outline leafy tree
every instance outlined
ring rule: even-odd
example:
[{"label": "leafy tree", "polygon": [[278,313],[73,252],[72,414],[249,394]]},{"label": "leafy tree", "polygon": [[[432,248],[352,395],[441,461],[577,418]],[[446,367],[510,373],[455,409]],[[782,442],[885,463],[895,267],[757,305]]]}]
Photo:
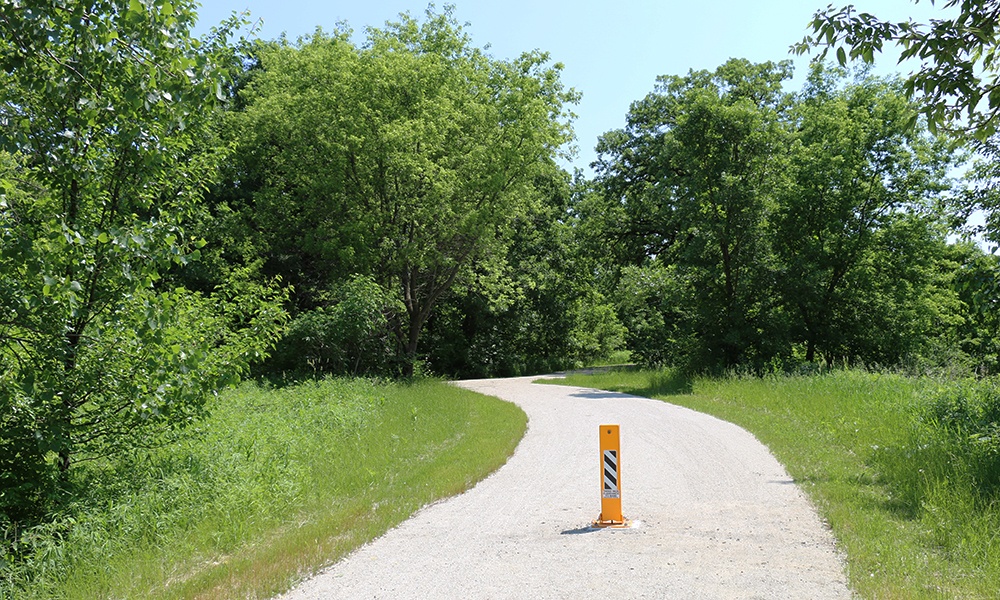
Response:
[{"label": "leafy tree", "polygon": [[[220,157],[209,142],[209,120],[223,88],[215,65],[229,56],[225,38],[234,21],[201,42],[190,37],[195,3],[182,0],[93,0],[88,2],[21,0],[0,4],[0,144],[7,148],[0,180],[0,273],[3,280],[0,307],[0,395],[4,426],[0,446],[17,446],[16,455],[33,457],[45,472],[53,462],[64,478],[74,458],[84,460],[154,442],[159,432],[179,428],[197,418],[207,394],[238,375],[272,343],[282,316],[278,294],[236,276],[209,297],[169,285],[162,275],[198,258],[200,240],[184,227]],[[0,489],[0,510],[14,514],[42,485],[34,471]]]},{"label": "leafy tree", "polygon": [[323,291],[354,274],[371,275],[376,283],[397,295],[406,312],[393,325],[405,366],[413,364],[421,332],[439,301],[475,263],[502,258],[503,233],[532,200],[533,176],[547,167],[571,134],[564,105],[577,99],[559,83],[560,65],[549,65],[545,53],[531,52],[509,61],[496,60],[474,47],[448,8],[440,15],[429,10],[423,23],[407,15],[381,29],[367,29],[367,44],[355,48],[344,31],[331,35],[319,32],[295,45],[282,42],[260,46],[259,67],[240,96],[247,109],[233,116],[230,126],[238,148],[237,167],[230,180],[242,190],[227,200],[239,212],[248,213],[267,253],[266,271],[285,274],[296,287],[299,306],[307,310],[321,305]]},{"label": "leafy tree", "polygon": [[844,324],[838,335],[839,348],[833,343],[824,342],[830,360],[860,361],[869,364],[894,365],[915,359],[933,362],[938,341],[950,338],[954,327],[961,321],[961,307],[955,294],[948,284],[950,273],[944,270],[947,257],[946,233],[925,215],[904,212],[894,215],[873,232],[874,242],[872,249],[857,266],[851,280],[852,291],[850,300],[837,308],[833,319]]},{"label": "leafy tree", "polygon": [[985,140],[997,132],[1000,113],[1000,87],[994,79],[999,65],[997,51],[1000,20],[1000,8],[992,3],[975,0],[948,0],[943,3],[944,9],[957,9],[957,13],[948,18],[934,19],[925,24],[908,21],[895,23],[881,20],[871,14],[858,12],[853,5],[837,9],[831,6],[816,13],[811,24],[814,33],[792,48],[797,54],[804,54],[815,46],[822,46],[821,60],[833,48],[842,67],[855,58],[871,65],[886,43],[901,46],[900,63],[912,58],[921,60],[920,67],[905,80],[904,88],[909,95],[921,92],[924,96],[923,110],[932,133],[939,126],[959,127],[972,132],[979,140]]},{"label": "leafy tree", "polygon": [[697,353],[687,359],[694,365],[727,367],[760,359],[771,352],[766,346],[774,338],[771,319],[775,305],[771,292],[771,267],[764,226],[780,176],[781,149],[787,138],[780,119],[787,102],[780,83],[791,75],[790,63],[754,64],[735,58],[713,72],[690,72],[686,77],[660,76],[656,92],[631,106],[626,129],[603,135],[598,145],[599,159],[595,164],[605,197],[603,204],[616,222],[617,235],[631,238],[621,246],[632,251],[637,263],[652,261],[675,267],[674,274],[686,292],[674,301],[687,303],[682,311],[693,316],[684,335],[698,338]]},{"label": "leafy tree", "polygon": [[[961,227],[969,234],[981,237],[992,244],[994,254],[1000,246],[1000,139],[995,135],[984,142],[973,142],[972,147],[975,154],[971,167],[966,174],[966,186],[951,204],[954,219],[957,227]],[[982,225],[970,225],[968,222],[977,211],[982,220]]]},{"label": "leafy tree", "polygon": [[731,61],[714,73],[692,73],[687,77],[661,78],[660,90],[632,106],[626,131],[608,133],[601,139],[598,184],[600,194],[590,194],[581,205],[584,235],[595,238],[590,247],[611,247],[619,266],[613,295],[634,356],[643,361],[698,369],[735,367],[768,368],[791,359],[847,360],[886,364],[935,353],[927,338],[951,336],[961,319],[961,305],[950,283],[945,230],[935,209],[949,184],[946,175],[951,156],[943,142],[932,140],[909,121],[916,111],[897,83],[864,77],[845,84],[845,73],[815,63],[804,92],[794,97],[780,92],[787,67]]},{"label": "leafy tree", "polygon": [[877,315],[900,306],[877,304],[881,296],[873,290],[892,281],[901,282],[901,273],[884,272],[880,265],[892,263],[889,256],[880,254],[899,244],[893,233],[905,233],[896,223],[911,213],[929,210],[933,199],[946,189],[945,173],[949,163],[947,150],[925,138],[920,128],[908,126],[916,108],[905,99],[897,83],[864,77],[844,86],[844,73],[814,63],[808,82],[790,114],[796,129],[789,165],[791,180],[783,192],[773,221],[775,227],[774,248],[781,267],[781,289],[790,315],[794,316],[793,336],[805,344],[805,361],[814,361],[818,352],[828,358],[853,356],[885,362],[900,358],[862,352],[870,336],[889,338],[898,333],[872,321]]},{"label": "leafy tree", "polygon": [[[995,136],[1000,126],[1000,84],[997,79],[1000,32],[1000,5],[976,0],[946,0],[942,8],[953,11],[946,18],[934,19],[927,23],[884,21],[868,13],[859,13],[851,6],[837,9],[832,6],[816,13],[811,24],[814,33],[792,48],[801,55],[817,45],[823,47],[821,58],[834,48],[841,66],[856,58],[871,65],[887,43],[901,47],[900,62],[919,58],[920,66],[905,79],[904,88],[909,97],[921,96],[922,109],[931,133],[941,128],[974,141],[974,148],[987,158],[973,174],[974,186],[966,196],[966,204],[958,207],[963,218],[976,209],[984,210],[987,223],[984,232],[993,242],[1000,242],[1000,202],[998,192],[998,141]],[[917,123],[915,114],[910,123]]]}]

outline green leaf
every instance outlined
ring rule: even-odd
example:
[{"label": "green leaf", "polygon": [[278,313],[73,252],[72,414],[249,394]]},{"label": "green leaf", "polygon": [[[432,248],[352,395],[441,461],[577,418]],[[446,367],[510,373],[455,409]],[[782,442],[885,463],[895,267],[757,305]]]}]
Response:
[{"label": "green leaf", "polygon": [[845,67],[847,64],[847,58],[846,53],[843,47],[839,47],[837,50],[837,59],[841,67]]},{"label": "green leaf", "polygon": [[988,98],[990,109],[1000,107],[1000,88],[995,88],[990,91]]}]

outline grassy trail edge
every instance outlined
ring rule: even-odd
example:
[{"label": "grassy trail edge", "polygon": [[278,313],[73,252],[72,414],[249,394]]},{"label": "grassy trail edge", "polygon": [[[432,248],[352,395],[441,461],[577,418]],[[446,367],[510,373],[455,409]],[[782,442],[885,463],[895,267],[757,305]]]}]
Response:
[{"label": "grassy trail edge", "polygon": [[[899,510],[888,486],[880,480],[878,468],[893,468],[884,457],[886,447],[905,448],[918,410],[917,403],[922,387],[933,383],[915,378],[856,371],[833,372],[821,375],[756,377],[738,376],[688,379],[673,371],[609,370],[538,381],[543,383],[599,389],[652,398],[715,416],[744,428],[766,445],[805,493],[833,534],[846,561],[845,569],[853,592],[862,598],[895,599],[1000,598],[1000,555],[996,512],[981,514],[972,502],[948,502],[955,509],[936,525]],[[905,453],[898,452],[891,460],[905,460]],[[950,539],[946,545],[941,542],[942,530]]]}]

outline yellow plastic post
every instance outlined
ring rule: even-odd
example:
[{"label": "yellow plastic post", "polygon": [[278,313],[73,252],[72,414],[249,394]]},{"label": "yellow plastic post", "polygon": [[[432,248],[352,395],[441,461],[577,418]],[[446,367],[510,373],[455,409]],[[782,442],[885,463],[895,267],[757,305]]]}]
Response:
[{"label": "yellow plastic post", "polygon": [[598,527],[627,527],[630,522],[622,516],[621,501],[621,469],[620,434],[618,425],[600,425],[601,492],[601,514],[593,524]]}]

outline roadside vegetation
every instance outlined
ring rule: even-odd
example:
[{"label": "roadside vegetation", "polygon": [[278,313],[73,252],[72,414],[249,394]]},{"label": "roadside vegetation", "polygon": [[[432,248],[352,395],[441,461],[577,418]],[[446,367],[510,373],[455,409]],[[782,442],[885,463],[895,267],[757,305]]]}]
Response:
[{"label": "roadside vegetation", "polygon": [[[948,0],[938,22],[888,24],[849,9],[819,11],[797,53],[823,48],[799,90],[788,89],[793,63],[732,59],[714,69],[662,75],[627,111],[624,127],[599,136],[592,177],[562,167],[573,154],[573,109],[581,94],[563,84],[561,59],[537,50],[502,58],[475,44],[449,4],[355,32],[343,23],[295,40],[246,39],[246,17],[236,15],[196,39],[197,3],[193,0],[20,0],[0,2],[0,588],[7,594],[156,597],[244,594],[238,580],[269,590],[388,526],[428,499],[459,490],[501,462],[523,429],[523,416],[423,379],[521,375],[625,360],[698,374],[799,372],[825,365],[872,365],[987,379],[1000,371],[1000,92],[995,85],[1000,9],[972,1]],[[694,395],[745,416],[740,386],[779,387],[758,410],[827,424],[816,430],[857,460],[813,484],[826,490],[858,479],[888,519],[863,524],[930,541],[927,563],[905,563],[921,590],[938,574],[968,593],[952,564],[992,564],[986,538],[975,543],[965,534],[994,518],[998,417],[991,383],[948,383],[939,394],[927,380],[824,374],[816,378],[694,379]],[[850,61],[872,62],[883,44],[901,44],[922,66],[910,77],[876,78]],[[873,397],[819,404],[801,388],[855,385]],[[328,474],[329,451],[354,452],[357,482]],[[881,594],[877,569],[852,572],[859,589]],[[435,453],[453,442],[451,458],[476,449],[482,462],[449,463]],[[413,443],[411,455],[438,467],[418,468],[390,451]],[[270,389],[267,380],[314,382]],[[878,552],[844,541],[850,553]]]},{"label": "roadside vegetation", "polygon": [[516,406],[433,380],[399,384],[333,379],[272,388],[247,383],[210,401],[211,416],[162,449],[138,450],[110,461],[82,465],[73,475],[73,501],[55,517],[5,540],[0,555],[0,598],[19,600],[38,598],[267,598],[392,527],[429,502],[464,491],[506,461],[524,432],[527,417]]},{"label": "roadside vegetation", "polygon": [[770,449],[810,498],[835,535],[847,562],[847,571],[852,589],[864,598],[994,598],[1000,590],[1000,431],[1000,381],[958,381],[844,369],[806,375],[686,377],[675,370],[619,370],[591,375],[573,375],[546,383],[586,386],[655,398],[713,415],[746,428]]}]

